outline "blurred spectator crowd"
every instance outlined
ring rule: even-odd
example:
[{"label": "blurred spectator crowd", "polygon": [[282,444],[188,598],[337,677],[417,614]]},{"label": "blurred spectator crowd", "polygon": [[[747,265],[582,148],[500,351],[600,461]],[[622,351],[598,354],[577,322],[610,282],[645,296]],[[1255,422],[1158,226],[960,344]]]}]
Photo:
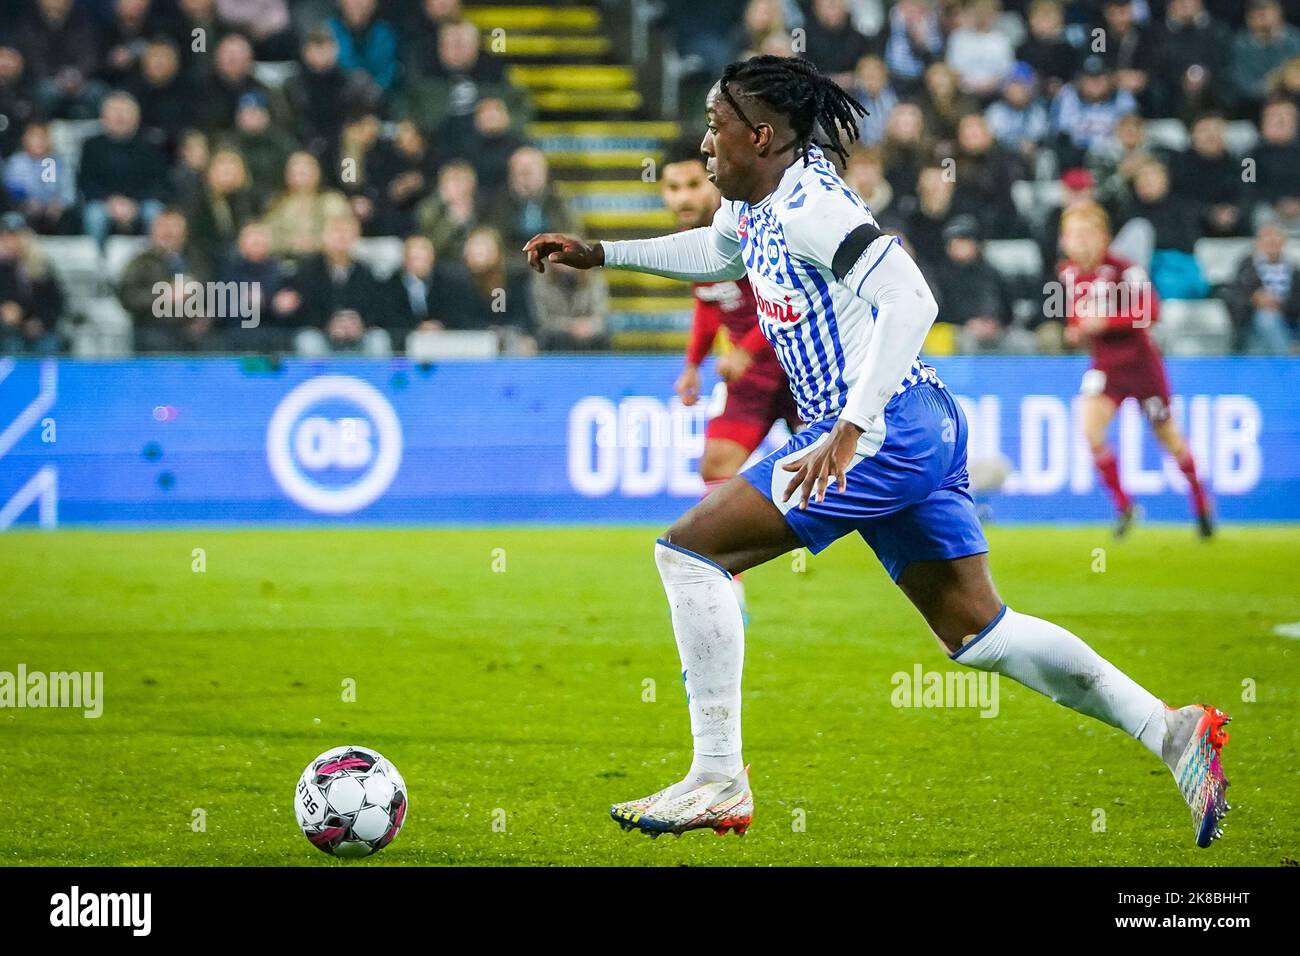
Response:
[{"label": "blurred spectator crowd", "polygon": [[[454,0],[25,0],[0,25],[0,353],[51,353],[67,349],[68,291],[60,278],[91,248],[85,271],[109,287],[138,351],[250,350],[386,355],[443,330],[480,333],[486,352],[607,348],[607,291],[600,271],[530,273],[518,249],[535,232],[580,230],[569,204],[555,191],[545,155],[524,137],[531,104]],[[1300,237],[1300,0],[663,0],[664,22],[681,53],[712,76],[730,59],[760,53],[806,56],[848,88],[869,110],[845,174],[887,229],[903,235],[936,287],[950,350],[1055,351],[1060,330],[1043,309],[1044,282],[1054,278],[1060,208],[1093,198],[1109,211],[1121,252],[1149,270],[1176,332],[1212,351],[1294,352],[1300,327],[1300,282],[1294,254]],[[236,309],[190,307],[195,282],[251,290],[256,322]]]},{"label": "blurred spectator crowd", "polygon": [[886,229],[904,236],[935,285],[954,350],[1059,350],[1059,326],[1043,309],[1043,284],[1055,277],[1060,209],[1071,202],[1093,198],[1108,210],[1120,253],[1146,267],[1160,296],[1178,303],[1166,311],[1189,337],[1187,352],[1196,352],[1199,334],[1209,350],[1293,351],[1300,325],[1300,139],[1296,131],[1300,98],[1300,3],[1295,0],[811,0],[721,0],[708,6],[668,0],[679,48],[709,75],[730,59],[761,53],[806,56],[850,91],[869,110],[846,174]]},{"label": "blurred spectator crowd", "polygon": [[[249,350],[385,354],[402,349],[409,334],[447,329],[480,331],[505,352],[600,346],[603,333],[602,280],[532,277],[517,249],[536,231],[574,229],[572,215],[552,188],[546,157],[520,134],[529,115],[527,99],[506,84],[504,64],[483,46],[478,28],[463,18],[459,0],[25,0],[18,16],[0,23],[0,351],[49,353],[65,348],[60,256],[84,256],[88,237],[96,260],[110,264],[112,292],[129,319],[136,351]],[[194,283],[245,283],[258,319],[185,305]]]}]

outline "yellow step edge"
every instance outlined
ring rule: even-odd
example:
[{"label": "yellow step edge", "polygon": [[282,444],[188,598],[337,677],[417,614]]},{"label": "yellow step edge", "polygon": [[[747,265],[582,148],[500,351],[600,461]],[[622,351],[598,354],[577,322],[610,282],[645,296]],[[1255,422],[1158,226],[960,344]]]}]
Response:
[{"label": "yellow step edge", "polygon": [[571,89],[624,89],[633,85],[636,76],[631,68],[620,66],[571,64],[549,65],[513,65],[507,68],[508,81],[513,85],[546,88]]},{"label": "yellow step edge", "polygon": [[662,231],[675,229],[676,217],[666,209],[657,211],[595,211],[581,214],[580,218],[588,230],[614,229],[643,229],[647,231]]},{"label": "yellow step edge", "polygon": [[601,27],[601,17],[599,11],[592,8],[578,7],[559,8],[544,6],[493,6],[469,6],[462,9],[462,16],[483,31],[499,28],[507,30],[534,31],[551,29],[556,30],[594,32]]},{"label": "yellow step edge", "polygon": [[630,180],[577,180],[556,182],[557,191],[566,196],[579,196],[595,194],[623,194],[627,195],[658,194],[661,185],[656,182],[645,182],[640,179]]},{"label": "yellow step edge", "polygon": [[685,281],[653,275],[612,269],[605,273],[608,285],[611,291],[637,290],[642,291],[657,290],[681,292],[686,286]]},{"label": "yellow step edge", "polygon": [[608,54],[611,48],[610,40],[603,36],[581,37],[564,37],[544,35],[522,35],[510,32],[505,38],[504,45],[499,44],[488,34],[483,35],[483,49],[509,59],[515,57],[590,56],[602,56]]},{"label": "yellow step edge", "polygon": [[551,93],[593,94],[600,93],[615,94],[630,90],[633,84],[630,79],[624,82],[610,83],[599,77],[575,76],[568,80],[533,77],[524,80],[512,75],[508,77],[508,84],[515,89],[528,91],[534,94]]},{"label": "yellow step edge", "polygon": [[654,121],[642,122],[617,121],[537,121],[526,124],[526,131],[530,139],[565,136],[606,136],[611,137],[626,136],[649,137],[672,140],[678,138],[682,133],[681,124],[670,121]]},{"label": "yellow step edge", "polygon": [[642,103],[641,93],[636,90],[605,91],[601,90],[576,90],[571,92],[562,90],[542,90],[534,92],[532,98],[533,104],[537,109],[555,111],[577,111],[594,110],[627,111],[638,109]]},{"label": "yellow step edge", "polygon": [[554,151],[547,151],[548,161],[553,168],[581,168],[609,170],[614,169],[634,170],[639,174],[644,160],[650,158],[658,162],[662,156],[662,151],[657,150],[649,151],[617,151],[582,153]]}]

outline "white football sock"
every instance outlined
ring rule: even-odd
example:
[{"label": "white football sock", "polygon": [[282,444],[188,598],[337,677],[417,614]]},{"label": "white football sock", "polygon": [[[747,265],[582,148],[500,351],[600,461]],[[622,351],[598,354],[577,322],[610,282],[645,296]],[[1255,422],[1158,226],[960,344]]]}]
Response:
[{"label": "white football sock", "polygon": [[698,555],[660,540],[655,546],[655,557],[670,605],[688,699],[694,747],[693,765],[684,783],[695,785],[706,779],[735,776],[744,768],[741,756],[741,678],[743,666],[744,636],[740,609],[730,575],[719,566]]},{"label": "white football sock", "polygon": [[1056,702],[1125,731],[1162,759],[1165,705],[1070,632],[1049,622],[1006,608],[986,629],[950,656],[957,662],[982,670],[997,672],[1047,696]]}]

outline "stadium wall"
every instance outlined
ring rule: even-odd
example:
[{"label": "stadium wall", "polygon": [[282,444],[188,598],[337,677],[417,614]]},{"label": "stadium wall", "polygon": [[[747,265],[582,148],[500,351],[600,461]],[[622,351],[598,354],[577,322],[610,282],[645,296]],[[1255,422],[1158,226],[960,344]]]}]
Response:
[{"label": "stadium wall", "polygon": [[[244,360],[236,358],[144,359],[114,361],[0,359],[0,528],[43,525],[262,523],[476,524],[502,522],[668,522],[692,503],[703,490],[693,467],[702,447],[708,402],[687,410],[670,396],[681,361],[670,357],[602,356],[413,365],[403,360],[368,361]],[[997,521],[1094,521],[1111,515],[1079,431],[1075,396],[1086,362],[1078,358],[951,357],[937,362],[940,376],[963,403],[971,423],[970,455],[981,501]],[[1300,520],[1300,359],[1236,357],[1169,360],[1176,409],[1225,520]],[[1181,475],[1162,457],[1131,402],[1121,413],[1115,437],[1126,484],[1156,520],[1183,519],[1187,513]],[[774,430],[767,451],[784,437]]]}]

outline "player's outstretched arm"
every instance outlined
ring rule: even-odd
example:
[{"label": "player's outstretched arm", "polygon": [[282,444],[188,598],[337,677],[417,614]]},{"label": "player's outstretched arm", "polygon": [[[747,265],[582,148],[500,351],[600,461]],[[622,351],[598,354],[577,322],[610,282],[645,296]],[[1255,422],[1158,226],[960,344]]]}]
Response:
[{"label": "player's outstretched arm", "polygon": [[583,269],[600,266],[648,273],[689,281],[716,281],[738,278],[745,274],[737,237],[722,231],[722,226],[716,219],[713,227],[702,227],[652,239],[588,243],[578,238],[556,233],[546,233],[533,237],[524,247],[531,267],[542,273],[548,261]]}]

